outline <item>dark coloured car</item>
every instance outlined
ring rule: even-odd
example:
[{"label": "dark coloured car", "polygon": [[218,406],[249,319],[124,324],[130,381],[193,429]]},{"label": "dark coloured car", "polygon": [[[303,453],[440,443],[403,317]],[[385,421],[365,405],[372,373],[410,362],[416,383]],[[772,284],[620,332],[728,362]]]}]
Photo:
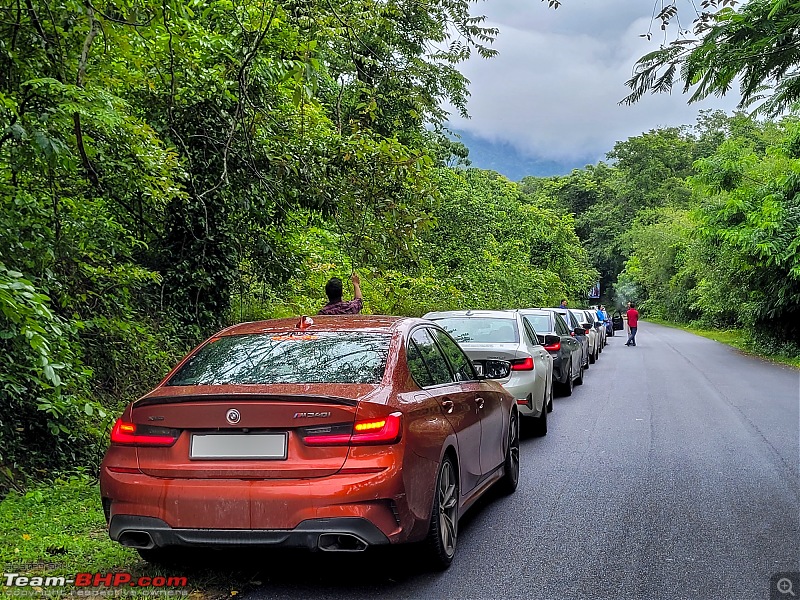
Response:
[{"label": "dark coloured car", "polygon": [[183,360],[154,390],[128,406],[112,429],[111,444],[101,466],[100,489],[111,538],[138,550],[145,559],[158,562],[174,556],[178,547],[295,547],[326,551],[360,551],[374,545],[423,541],[431,564],[446,568],[455,554],[459,516],[496,482],[508,493],[516,490],[519,474],[519,419],[515,399],[488,377],[507,378],[511,364],[501,361],[486,361],[485,376],[479,376],[467,356],[442,328],[421,319],[359,316],[331,316],[240,324],[214,335]]},{"label": "dark coloured car", "polygon": [[582,364],[585,370],[589,368],[589,358],[590,352],[589,339],[584,328],[578,323],[577,319],[573,316],[572,311],[566,308],[541,308],[545,310],[559,314],[569,330],[571,336],[575,337],[581,345],[582,349]]},{"label": "dark coloured car", "polygon": [[553,358],[553,374],[554,380],[563,395],[571,395],[575,384],[583,384],[583,351],[581,343],[571,334],[561,315],[554,311],[543,309],[521,309],[517,311],[532,325],[535,331],[542,337],[541,342]]}]

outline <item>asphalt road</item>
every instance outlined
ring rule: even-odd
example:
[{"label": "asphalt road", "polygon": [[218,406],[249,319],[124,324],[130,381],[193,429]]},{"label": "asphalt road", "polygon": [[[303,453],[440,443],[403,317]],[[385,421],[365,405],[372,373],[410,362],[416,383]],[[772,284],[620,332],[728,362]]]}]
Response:
[{"label": "asphalt road", "polygon": [[781,571],[800,571],[800,372],[742,355],[728,347],[684,332],[642,322],[636,348],[624,347],[624,337],[613,337],[571,398],[556,398],[547,437],[523,439],[521,484],[514,496],[489,498],[462,519],[457,555],[450,569],[442,574],[424,570],[408,552],[390,551],[359,555],[273,553],[252,557],[260,567],[252,571],[255,588],[244,596],[249,600],[280,598],[374,598],[679,599],[770,599],[770,576]]}]

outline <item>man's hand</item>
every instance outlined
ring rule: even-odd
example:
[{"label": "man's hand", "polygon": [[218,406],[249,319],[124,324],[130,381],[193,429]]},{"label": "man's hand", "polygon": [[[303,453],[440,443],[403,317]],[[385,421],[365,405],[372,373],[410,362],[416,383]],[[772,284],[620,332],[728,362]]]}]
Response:
[{"label": "man's hand", "polygon": [[357,273],[354,272],[351,276],[351,281],[353,285],[354,289],[354,297],[357,298],[362,299],[362,294],[360,286],[360,279]]}]

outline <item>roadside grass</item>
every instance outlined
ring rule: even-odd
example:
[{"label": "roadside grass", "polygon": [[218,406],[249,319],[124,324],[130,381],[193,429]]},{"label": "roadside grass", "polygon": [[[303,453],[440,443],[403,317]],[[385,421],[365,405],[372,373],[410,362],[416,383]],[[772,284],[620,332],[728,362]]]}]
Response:
[{"label": "roadside grass", "polygon": [[732,346],[745,353],[765,359],[774,362],[798,368],[800,368],[800,357],[795,357],[765,353],[752,345],[749,341],[744,331],[739,329],[719,330],[715,330],[698,328],[654,318],[648,318],[645,320],[662,325],[683,330],[692,333]]},{"label": "roadside grass", "polygon": [[84,476],[73,476],[33,487],[24,494],[12,491],[0,503],[0,563],[4,573],[17,573],[25,577],[73,576],[77,573],[130,573],[134,580],[141,576],[187,577],[187,587],[138,588],[50,587],[8,587],[4,576],[0,589],[0,598],[60,598],[73,596],[103,598],[171,598],[212,599],[231,598],[250,586],[252,575],[229,568],[218,569],[205,565],[190,569],[156,568],[141,560],[137,553],[110,540],[107,533],[97,483]]}]

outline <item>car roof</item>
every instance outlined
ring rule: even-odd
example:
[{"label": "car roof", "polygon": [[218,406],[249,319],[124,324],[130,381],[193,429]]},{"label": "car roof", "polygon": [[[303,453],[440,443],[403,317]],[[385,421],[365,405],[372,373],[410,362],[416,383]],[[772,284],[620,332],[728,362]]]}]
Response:
[{"label": "car roof", "polygon": [[[390,333],[405,325],[412,325],[421,319],[405,317],[374,315],[313,315],[305,318],[312,320],[305,331],[335,331],[364,330]],[[291,318],[275,319],[242,323],[230,327],[217,334],[218,336],[227,335],[236,335],[285,331],[299,331],[300,316]]]},{"label": "car roof", "polygon": [[560,314],[565,314],[572,309],[557,307],[543,307],[539,309],[539,310],[551,312],[557,312]]},{"label": "car roof", "polygon": [[550,315],[550,310],[543,308],[528,308],[524,309],[514,309],[518,312],[522,314],[529,314]]},{"label": "car roof", "polygon": [[500,318],[510,320],[514,320],[513,311],[501,310],[462,310],[460,311],[453,311],[431,312],[427,313],[423,318],[431,320],[447,318],[471,318],[475,317],[492,318]]}]

